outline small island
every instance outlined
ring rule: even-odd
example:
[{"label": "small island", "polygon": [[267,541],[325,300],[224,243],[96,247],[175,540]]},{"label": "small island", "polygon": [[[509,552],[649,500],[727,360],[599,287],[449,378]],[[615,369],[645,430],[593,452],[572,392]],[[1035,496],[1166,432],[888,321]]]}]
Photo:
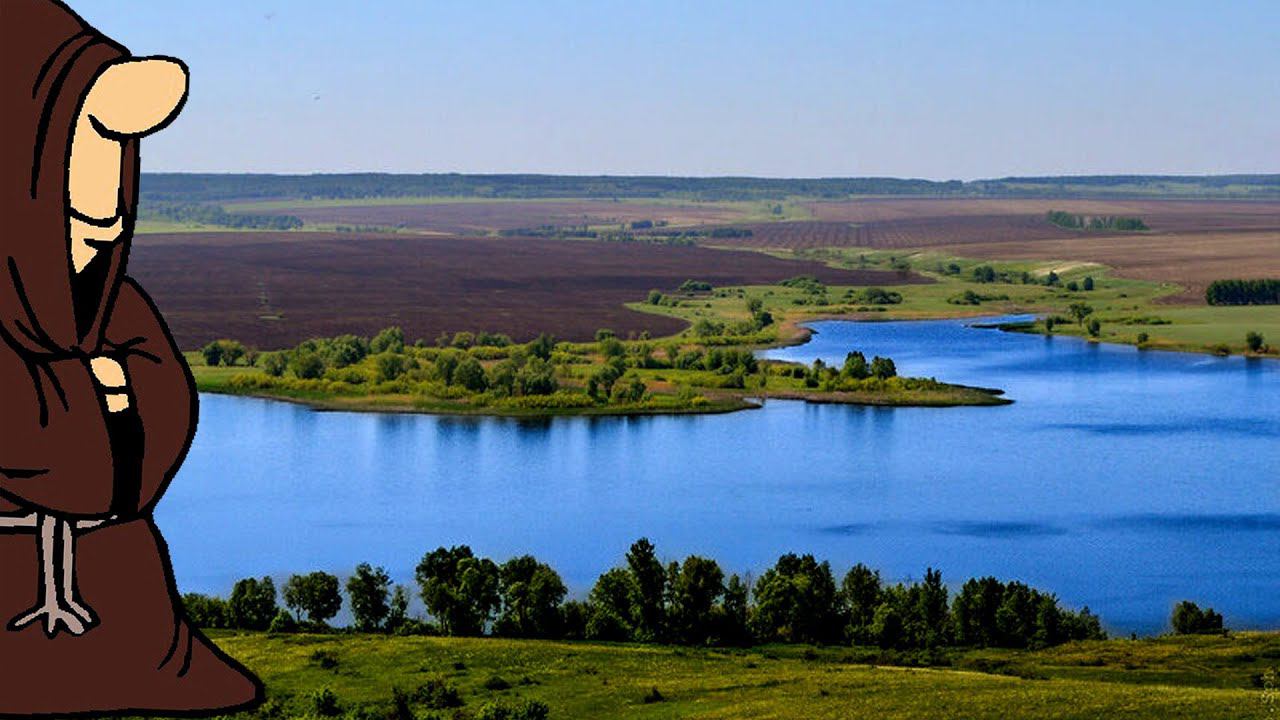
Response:
[{"label": "small island", "polygon": [[[371,338],[354,335],[310,339],[288,350],[257,352],[234,340],[218,340],[189,355],[199,391],[256,396],[303,403],[320,409],[514,416],[719,413],[759,407],[765,398],[796,399],[812,402],[886,406],[976,406],[1009,404],[1002,391],[948,384],[929,378],[899,377],[893,359],[850,352],[839,367],[817,360],[811,365],[758,359],[753,348],[777,343],[779,335],[772,316],[755,304],[748,305],[749,318],[727,325],[705,321],[690,337],[620,339],[607,329],[598,331],[594,342],[562,342],[545,333],[524,344],[500,334],[464,332],[409,344],[398,327],[386,328]],[[803,331],[793,328],[784,336],[790,340]]]}]

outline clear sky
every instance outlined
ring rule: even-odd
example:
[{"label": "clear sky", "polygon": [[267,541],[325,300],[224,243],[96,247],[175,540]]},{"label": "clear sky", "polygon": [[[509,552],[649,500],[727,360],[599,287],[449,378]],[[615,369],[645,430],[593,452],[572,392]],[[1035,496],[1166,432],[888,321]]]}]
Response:
[{"label": "clear sky", "polygon": [[610,1],[356,0],[68,0],[88,20],[139,54],[179,55],[192,67],[192,94],[183,116],[161,135],[144,143],[145,170],[229,172],[503,172],[793,176],[886,176],[960,179],[1035,174],[1280,172],[1280,0],[1013,2],[814,2]]}]

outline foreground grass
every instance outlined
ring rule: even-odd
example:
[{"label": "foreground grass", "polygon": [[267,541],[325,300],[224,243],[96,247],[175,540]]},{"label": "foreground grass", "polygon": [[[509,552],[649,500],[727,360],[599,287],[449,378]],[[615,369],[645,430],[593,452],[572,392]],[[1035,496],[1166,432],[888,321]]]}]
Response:
[{"label": "foreground grass", "polygon": [[[211,635],[220,646],[260,675],[267,686],[271,710],[283,718],[314,714],[310,695],[324,687],[334,692],[345,713],[364,711],[386,715],[394,687],[410,691],[435,678],[457,687],[469,713],[489,701],[541,700],[551,707],[551,718],[1102,718],[1260,718],[1272,716],[1277,701],[1260,677],[1280,661],[1280,633],[1245,633],[1230,637],[1178,637],[1074,643],[1045,651],[957,650],[948,667],[918,668],[887,666],[877,649],[776,646],[738,651],[569,642],[348,635],[280,635],[220,632]],[[430,717],[430,708],[414,707],[418,717]],[[644,701],[656,688],[662,701]]]}]

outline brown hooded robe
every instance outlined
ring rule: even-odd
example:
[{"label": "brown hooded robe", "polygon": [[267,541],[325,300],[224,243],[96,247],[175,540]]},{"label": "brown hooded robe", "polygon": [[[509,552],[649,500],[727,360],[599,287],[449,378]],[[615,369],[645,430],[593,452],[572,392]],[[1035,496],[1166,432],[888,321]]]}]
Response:
[{"label": "brown hooded robe", "polygon": [[[197,410],[191,374],[152,302],[124,272],[136,206],[138,142],[125,143],[120,205],[125,217],[125,237],[109,251],[103,249],[75,281],[70,263],[67,175],[72,129],[87,90],[108,65],[128,56],[126,49],[102,36],[56,0],[0,0],[0,514],[46,513],[69,521],[114,518],[95,528],[76,532],[75,572],[77,595],[99,621],[80,637],[62,631],[48,638],[41,622],[10,630],[10,621],[36,606],[41,578],[37,534],[31,530],[0,529],[0,715],[131,713],[200,714],[250,706],[262,699],[261,683],[191,628],[183,613],[164,543],[152,519],[152,509],[184,458],[195,429]],[[141,422],[141,437],[116,458],[105,404],[90,370],[89,359],[100,354],[114,358],[125,368],[131,407]]]}]

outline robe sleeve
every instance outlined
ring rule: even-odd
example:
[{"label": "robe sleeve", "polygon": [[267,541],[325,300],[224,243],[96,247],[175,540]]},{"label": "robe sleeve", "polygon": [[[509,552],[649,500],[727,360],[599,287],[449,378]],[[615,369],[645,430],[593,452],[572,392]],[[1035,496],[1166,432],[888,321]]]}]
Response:
[{"label": "robe sleeve", "polygon": [[186,454],[195,430],[198,410],[194,382],[188,366],[153,303],[135,281],[127,277],[122,281],[105,333],[105,354],[117,360],[124,367],[131,400],[141,419],[143,430],[143,452],[137,510],[141,512],[153,505],[174,475]]},{"label": "robe sleeve", "polygon": [[43,361],[25,356],[5,344],[0,346],[0,497],[24,510],[39,510],[67,516],[102,516],[108,512],[113,494],[113,463],[101,402],[86,361],[78,358]]}]

